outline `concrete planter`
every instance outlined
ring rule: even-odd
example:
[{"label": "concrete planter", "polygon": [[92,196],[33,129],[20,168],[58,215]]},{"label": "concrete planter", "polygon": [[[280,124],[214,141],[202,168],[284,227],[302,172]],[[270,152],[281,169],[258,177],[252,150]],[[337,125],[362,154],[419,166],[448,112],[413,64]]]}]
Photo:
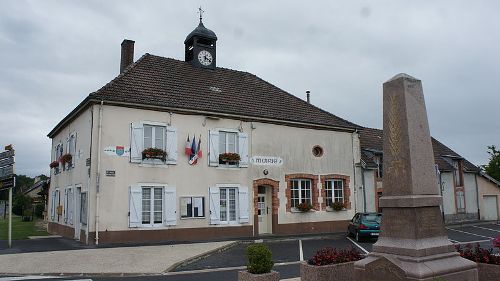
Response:
[{"label": "concrete planter", "polygon": [[247,271],[239,271],[238,274],[238,281],[278,281],[280,280],[280,276],[279,272],[273,271],[269,273],[261,274],[254,274],[250,273]]},{"label": "concrete planter", "polygon": [[500,265],[489,264],[483,263],[477,263],[478,269],[478,271],[479,281],[484,281],[499,280],[495,278],[500,278]]},{"label": "concrete planter", "polygon": [[354,262],[343,263],[339,264],[335,264],[320,266],[316,266],[307,264],[307,262],[302,262],[300,265],[300,271],[301,281],[328,281],[333,280],[354,281]]}]

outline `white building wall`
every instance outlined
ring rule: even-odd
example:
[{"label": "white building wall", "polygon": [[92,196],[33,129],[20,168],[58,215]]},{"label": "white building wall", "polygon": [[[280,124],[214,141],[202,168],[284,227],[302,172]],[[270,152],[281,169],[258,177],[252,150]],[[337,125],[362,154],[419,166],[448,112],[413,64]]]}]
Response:
[{"label": "white building wall", "polygon": [[442,192],[444,213],[445,215],[452,214],[456,214],[456,210],[455,199],[454,189],[453,174],[450,172],[442,172],[441,175]]},{"label": "white building wall", "polygon": [[464,184],[466,209],[466,213],[471,214],[477,214],[478,212],[478,205],[477,190],[476,185],[475,174],[471,173],[464,173]]},{"label": "white building wall", "polygon": [[375,179],[375,170],[365,170],[364,172],[365,182],[366,204],[366,211],[369,212],[376,212],[375,197],[376,192]]}]

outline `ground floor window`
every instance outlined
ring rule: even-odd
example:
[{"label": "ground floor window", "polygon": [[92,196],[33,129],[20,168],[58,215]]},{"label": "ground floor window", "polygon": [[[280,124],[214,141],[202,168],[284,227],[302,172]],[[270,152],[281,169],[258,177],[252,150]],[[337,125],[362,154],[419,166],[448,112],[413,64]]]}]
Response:
[{"label": "ground floor window", "polygon": [[237,188],[220,188],[220,221],[229,223],[230,222],[236,222],[236,202]]},{"label": "ground floor window", "polygon": [[82,225],[87,225],[87,192],[83,192],[82,194],[81,192],[80,207],[80,221]]},{"label": "ground floor window", "polygon": [[339,179],[332,179],[334,180],[329,180],[325,181],[326,201],[328,206],[335,202],[339,202],[343,203],[344,201],[344,184],[343,180]]},{"label": "ground floor window", "polygon": [[142,187],[142,224],[144,225],[161,224],[163,219],[163,188],[159,187]]},{"label": "ground floor window", "polygon": [[291,207],[295,208],[301,203],[307,203],[312,204],[311,195],[311,180],[307,179],[295,179],[291,180]]},{"label": "ground floor window", "polygon": [[205,211],[204,213],[205,206],[205,202],[204,197],[181,197],[180,200],[180,204],[181,218],[200,218],[205,217]]}]

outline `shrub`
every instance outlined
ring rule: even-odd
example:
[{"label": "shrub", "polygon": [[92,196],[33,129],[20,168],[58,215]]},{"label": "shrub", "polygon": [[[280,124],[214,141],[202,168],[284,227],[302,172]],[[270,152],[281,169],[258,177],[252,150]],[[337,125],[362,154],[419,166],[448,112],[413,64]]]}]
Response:
[{"label": "shrub", "polygon": [[297,205],[297,209],[302,212],[307,212],[311,210],[312,209],[312,205],[310,203],[306,202],[303,202]]},{"label": "shrub", "polygon": [[39,203],[35,205],[35,216],[38,218],[42,218],[45,207],[43,203]]},{"label": "shrub", "polygon": [[308,264],[313,265],[319,266],[333,264],[343,263],[360,260],[365,257],[359,252],[355,249],[351,248],[346,250],[339,250],[330,247],[326,247],[316,252],[316,253],[312,258],[308,260]]},{"label": "shrub", "polygon": [[30,197],[21,193],[19,193],[14,196],[13,201],[12,210],[13,214],[17,215],[22,216],[24,211],[26,210],[30,210],[32,207],[32,203],[33,199]]},{"label": "shrub", "polygon": [[331,208],[336,211],[339,211],[343,209],[344,207],[344,203],[342,202],[335,202],[331,204]]},{"label": "shrub", "polygon": [[493,255],[493,249],[488,250],[481,248],[479,244],[474,245],[468,244],[463,247],[460,245],[455,246],[461,257],[465,258],[478,263],[484,263],[500,265],[500,256]]},{"label": "shrub", "polygon": [[246,254],[248,261],[247,268],[248,272],[255,274],[262,274],[271,272],[271,270],[274,264],[272,260],[272,253],[266,245],[262,244],[254,244],[247,247]]}]

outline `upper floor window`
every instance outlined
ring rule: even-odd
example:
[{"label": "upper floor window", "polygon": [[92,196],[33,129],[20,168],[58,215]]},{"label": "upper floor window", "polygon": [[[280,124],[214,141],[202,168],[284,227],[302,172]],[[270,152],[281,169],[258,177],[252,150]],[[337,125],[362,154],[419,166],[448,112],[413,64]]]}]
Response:
[{"label": "upper floor window", "polygon": [[454,180],[455,186],[462,187],[463,185],[463,173],[462,162],[459,160],[453,160],[454,176]]},{"label": "upper floor window", "polygon": [[69,169],[72,168],[74,168],[77,155],[76,149],[77,137],[76,132],[74,132],[68,137],[67,142],[67,154],[71,155],[71,161],[63,164]]},{"label": "upper floor window", "polygon": [[383,156],[381,155],[374,157],[374,160],[377,166],[377,176],[378,178],[382,178],[383,176]]},{"label": "upper floor window", "polygon": [[294,179],[292,180],[291,181],[291,206],[292,208],[296,208],[300,203],[308,203],[312,205],[311,192],[311,180],[307,179]]},{"label": "upper floor window", "polygon": [[140,121],[131,124],[131,134],[130,157],[130,161],[133,163],[154,164],[176,164],[177,158],[177,132],[176,128],[171,127],[164,123],[149,121]]},{"label": "upper floor window", "polygon": [[240,132],[236,130],[226,129],[216,129],[214,130],[210,130],[209,135],[209,166],[216,166],[243,167],[248,167],[248,134]]}]

